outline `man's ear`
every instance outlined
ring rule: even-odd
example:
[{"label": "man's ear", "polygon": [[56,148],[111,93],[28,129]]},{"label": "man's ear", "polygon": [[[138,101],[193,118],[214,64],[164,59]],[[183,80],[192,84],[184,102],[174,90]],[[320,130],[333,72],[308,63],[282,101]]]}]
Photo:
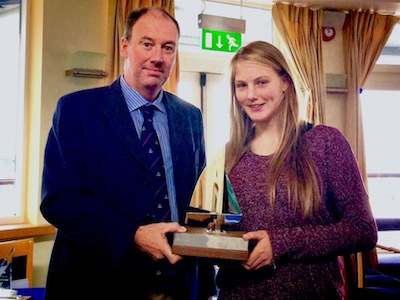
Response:
[{"label": "man's ear", "polygon": [[124,37],[121,38],[120,47],[120,54],[123,58],[127,58],[128,56],[127,49],[129,44],[128,40]]}]

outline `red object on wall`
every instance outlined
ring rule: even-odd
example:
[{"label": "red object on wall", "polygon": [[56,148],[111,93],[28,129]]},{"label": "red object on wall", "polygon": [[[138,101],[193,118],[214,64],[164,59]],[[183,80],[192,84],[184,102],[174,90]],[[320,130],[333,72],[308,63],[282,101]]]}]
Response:
[{"label": "red object on wall", "polygon": [[322,33],[323,41],[328,41],[332,40],[335,36],[336,33],[334,28],[332,27],[322,27]]}]

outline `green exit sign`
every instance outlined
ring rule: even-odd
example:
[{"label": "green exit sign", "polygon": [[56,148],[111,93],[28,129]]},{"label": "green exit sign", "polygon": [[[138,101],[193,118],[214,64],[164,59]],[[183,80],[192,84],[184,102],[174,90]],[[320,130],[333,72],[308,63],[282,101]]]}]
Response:
[{"label": "green exit sign", "polygon": [[206,50],[210,50],[228,52],[236,52],[241,46],[241,33],[229,32],[219,31],[206,29],[202,29],[202,49]]}]

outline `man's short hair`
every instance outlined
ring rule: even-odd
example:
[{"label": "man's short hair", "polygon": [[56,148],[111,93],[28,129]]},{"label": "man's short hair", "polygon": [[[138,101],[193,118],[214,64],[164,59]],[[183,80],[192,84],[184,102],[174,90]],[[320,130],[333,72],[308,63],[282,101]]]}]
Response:
[{"label": "man's short hair", "polygon": [[165,17],[170,19],[176,26],[178,34],[178,38],[180,35],[180,28],[178,23],[175,18],[164,9],[160,7],[147,7],[143,8],[137,9],[131,12],[128,16],[123,36],[124,37],[129,41],[130,41],[132,34],[132,28],[137,21],[144,15],[150,12],[155,11],[161,12]]}]

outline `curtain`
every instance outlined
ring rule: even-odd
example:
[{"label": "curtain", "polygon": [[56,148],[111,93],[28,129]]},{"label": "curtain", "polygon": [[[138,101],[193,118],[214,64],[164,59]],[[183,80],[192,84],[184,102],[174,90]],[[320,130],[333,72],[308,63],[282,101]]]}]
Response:
[{"label": "curtain", "polygon": [[366,81],[382,51],[395,25],[399,21],[398,17],[381,15],[367,11],[352,11],[347,14],[343,28],[343,35],[344,53],[345,67],[347,75],[347,82],[348,92],[346,104],[345,127],[345,134],[355,154],[365,183],[367,183],[363,130],[361,111],[361,106],[359,92]]},{"label": "curtain", "polygon": [[[367,187],[367,178],[363,129],[360,98],[359,92],[366,81],[382,51],[395,25],[400,19],[393,16],[385,16],[370,12],[358,10],[359,11],[352,11],[347,14],[343,28],[343,33],[344,57],[347,80],[348,93],[346,102],[345,129],[345,134],[352,148],[358,162],[361,174]],[[364,264],[371,265],[376,268],[377,261],[376,250],[366,253],[357,253],[357,284],[361,289],[364,285],[364,279],[363,268]]]},{"label": "curtain", "polygon": [[281,40],[284,45],[280,46],[278,45],[287,58],[292,70],[294,78],[299,89],[302,105],[306,112],[306,117],[307,121],[316,124],[324,123],[325,106],[326,98],[326,86],[322,55],[322,35],[321,31],[322,25],[322,10],[317,10],[313,11],[308,7],[301,7],[279,3],[275,3],[272,8],[272,13],[273,19]]},{"label": "curtain", "polygon": [[[126,20],[131,11],[140,8],[153,6],[162,7],[174,17],[175,15],[175,0],[109,0],[109,25],[108,38],[109,36],[106,65],[106,71],[108,75],[107,79],[109,84],[119,77],[123,72],[123,65],[124,61],[120,54],[120,42],[123,35]],[[171,73],[169,80],[163,86],[164,89],[173,93],[177,93],[177,87],[179,79],[179,58],[177,52],[176,62]]]}]

